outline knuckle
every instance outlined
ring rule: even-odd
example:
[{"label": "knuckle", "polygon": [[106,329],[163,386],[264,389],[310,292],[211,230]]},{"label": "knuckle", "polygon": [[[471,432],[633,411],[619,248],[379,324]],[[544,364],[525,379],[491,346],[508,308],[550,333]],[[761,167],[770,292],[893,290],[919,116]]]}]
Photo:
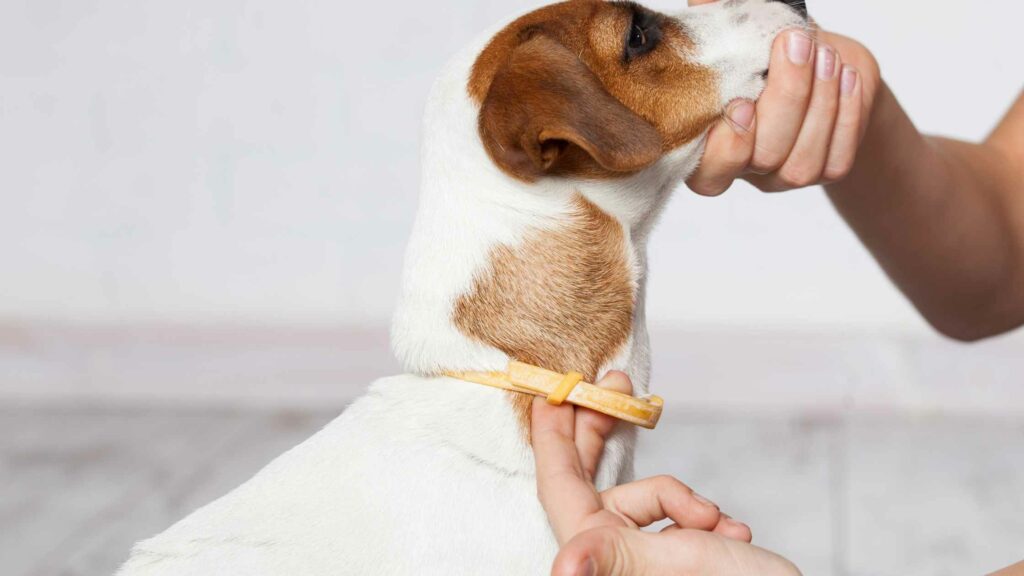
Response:
[{"label": "knuckle", "polygon": [[823,179],[828,182],[831,183],[840,181],[846,178],[852,170],[853,163],[852,160],[844,160],[828,166],[823,173]]},{"label": "knuckle", "polygon": [[782,156],[769,153],[764,153],[757,155],[751,163],[751,170],[756,174],[764,175],[776,172],[781,168],[785,160]]},{"label": "knuckle", "polygon": [[751,161],[755,151],[755,144],[752,137],[748,140],[742,141],[734,147],[725,163],[725,169],[724,173],[729,175],[731,180],[744,172]]},{"label": "knuckle", "polygon": [[880,67],[877,59],[870,49],[868,49],[864,44],[845,37],[847,44],[846,52],[843,54],[845,60],[857,66],[860,72],[874,78],[880,77]]},{"label": "knuckle", "polygon": [[659,490],[671,491],[683,489],[689,492],[689,488],[679,480],[673,476],[665,474],[654,476],[655,483]]},{"label": "knuckle", "polygon": [[657,484],[662,485],[672,482],[674,479],[673,477],[667,474],[660,474],[653,477],[653,479]]},{"label": "knuckle", "polygon": [[778,176],[781,183],[789,189],[806,187],[817,183],[820,178],[821,170],[809,165],[793,164],[795,165],[787,165],[780,169]]}]

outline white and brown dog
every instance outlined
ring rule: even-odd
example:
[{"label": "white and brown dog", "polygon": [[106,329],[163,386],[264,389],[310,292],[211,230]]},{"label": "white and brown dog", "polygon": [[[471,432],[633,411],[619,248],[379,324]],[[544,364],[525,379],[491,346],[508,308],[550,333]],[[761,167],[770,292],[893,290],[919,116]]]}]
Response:
[{"label": "white and brown dog", "polygon": [[[366,394],[317,435],[275,460],[246,484],[136,547],[120,575],[259,575],[540,574],[548,572],[557,548],[537,499],[528,430],[530,399],[441,376],[448,371],[504,369],[511,358],[560,372],[579,371],[592,381],[611,368],[628,372],[638,394],[648,391],[649,351],[644,315],[646,242],[666,198],[698,165],[704,135],[730,100],[760,95],[773,39],[782,28],[805,25],[802,15],[782,1],[727,0],[665,16],[631,3],[576,0],[541,8],[482,38],[448,65],[432,92],[426,111],[421,202],[407,257],[402,299],[393,326],[393,348],[409,373],[375,382]],[[596,482],[602,488],[630,479],[634,433],[624,427],[609,441]]]}]

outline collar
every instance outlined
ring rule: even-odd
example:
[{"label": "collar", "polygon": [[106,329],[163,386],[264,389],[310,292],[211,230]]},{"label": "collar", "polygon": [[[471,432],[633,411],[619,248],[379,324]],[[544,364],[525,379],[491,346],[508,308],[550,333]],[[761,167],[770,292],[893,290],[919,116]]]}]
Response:
[{"label": "collar", "polygon": [[654,429],[661,415],[664,400],[657,396],[639,398],[599,387],[583,381],[583,376],[575,372],[564,374],[549,371],[533,365],[512,361],[505,372],[447,372],[443,375],[465,381],[520,393],[546,397],[548,404],[559,405],[565,402],[590,409],[645,428]]}]

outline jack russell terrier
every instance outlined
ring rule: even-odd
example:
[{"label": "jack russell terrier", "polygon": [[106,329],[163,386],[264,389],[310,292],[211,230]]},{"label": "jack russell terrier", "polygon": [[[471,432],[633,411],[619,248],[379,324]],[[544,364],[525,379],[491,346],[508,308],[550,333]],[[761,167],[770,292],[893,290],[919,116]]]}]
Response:
[{"label": "jack russell terrier", "polygon": [[[801,1],[727,0],[666,15],[626,2],[575,0],[540,8],[481,38],[449,64],[434,87],[426,109],[420,206],[407,254],[402,295],[393,326],[393,347],[408,373],[380,380],[322,431],[269,464],[250,481],[134,548],[120,576],[189,575],[304,576],[443,574],[547,574],[558,550],[536,495],[533,460],[528,437],[531,396],[498,391],[445,375],[458,371],[501,371],[512,359],[561,373],[577,371],[591,383],[611,368],[627,372],[639,394],[648,392],[649,346],[645,323],[646,246],[651,229],[669,194],[697,167],[705,136],[728,102],[761,94],[773,39],[783,28],[807,26]],[[631,478],[635,428],[622,426],[609,440],[595,482],[601,490]]]}]

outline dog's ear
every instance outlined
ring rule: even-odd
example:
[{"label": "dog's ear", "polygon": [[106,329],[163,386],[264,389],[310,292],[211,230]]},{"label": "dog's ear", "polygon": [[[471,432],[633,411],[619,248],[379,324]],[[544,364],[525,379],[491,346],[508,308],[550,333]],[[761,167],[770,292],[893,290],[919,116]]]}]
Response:
[{"label": "dog's ear", "polygon": [[600,176],[638,171],[657,161],[662,156],[662,138],[655,128],[612,96],[588,67],[559,42],[538,33],[518,46],[495,75],[481,108],[479,120],[480,135],[490,156],[503,170],[520,179],[531,181],[545,175],[567,175]]}]

